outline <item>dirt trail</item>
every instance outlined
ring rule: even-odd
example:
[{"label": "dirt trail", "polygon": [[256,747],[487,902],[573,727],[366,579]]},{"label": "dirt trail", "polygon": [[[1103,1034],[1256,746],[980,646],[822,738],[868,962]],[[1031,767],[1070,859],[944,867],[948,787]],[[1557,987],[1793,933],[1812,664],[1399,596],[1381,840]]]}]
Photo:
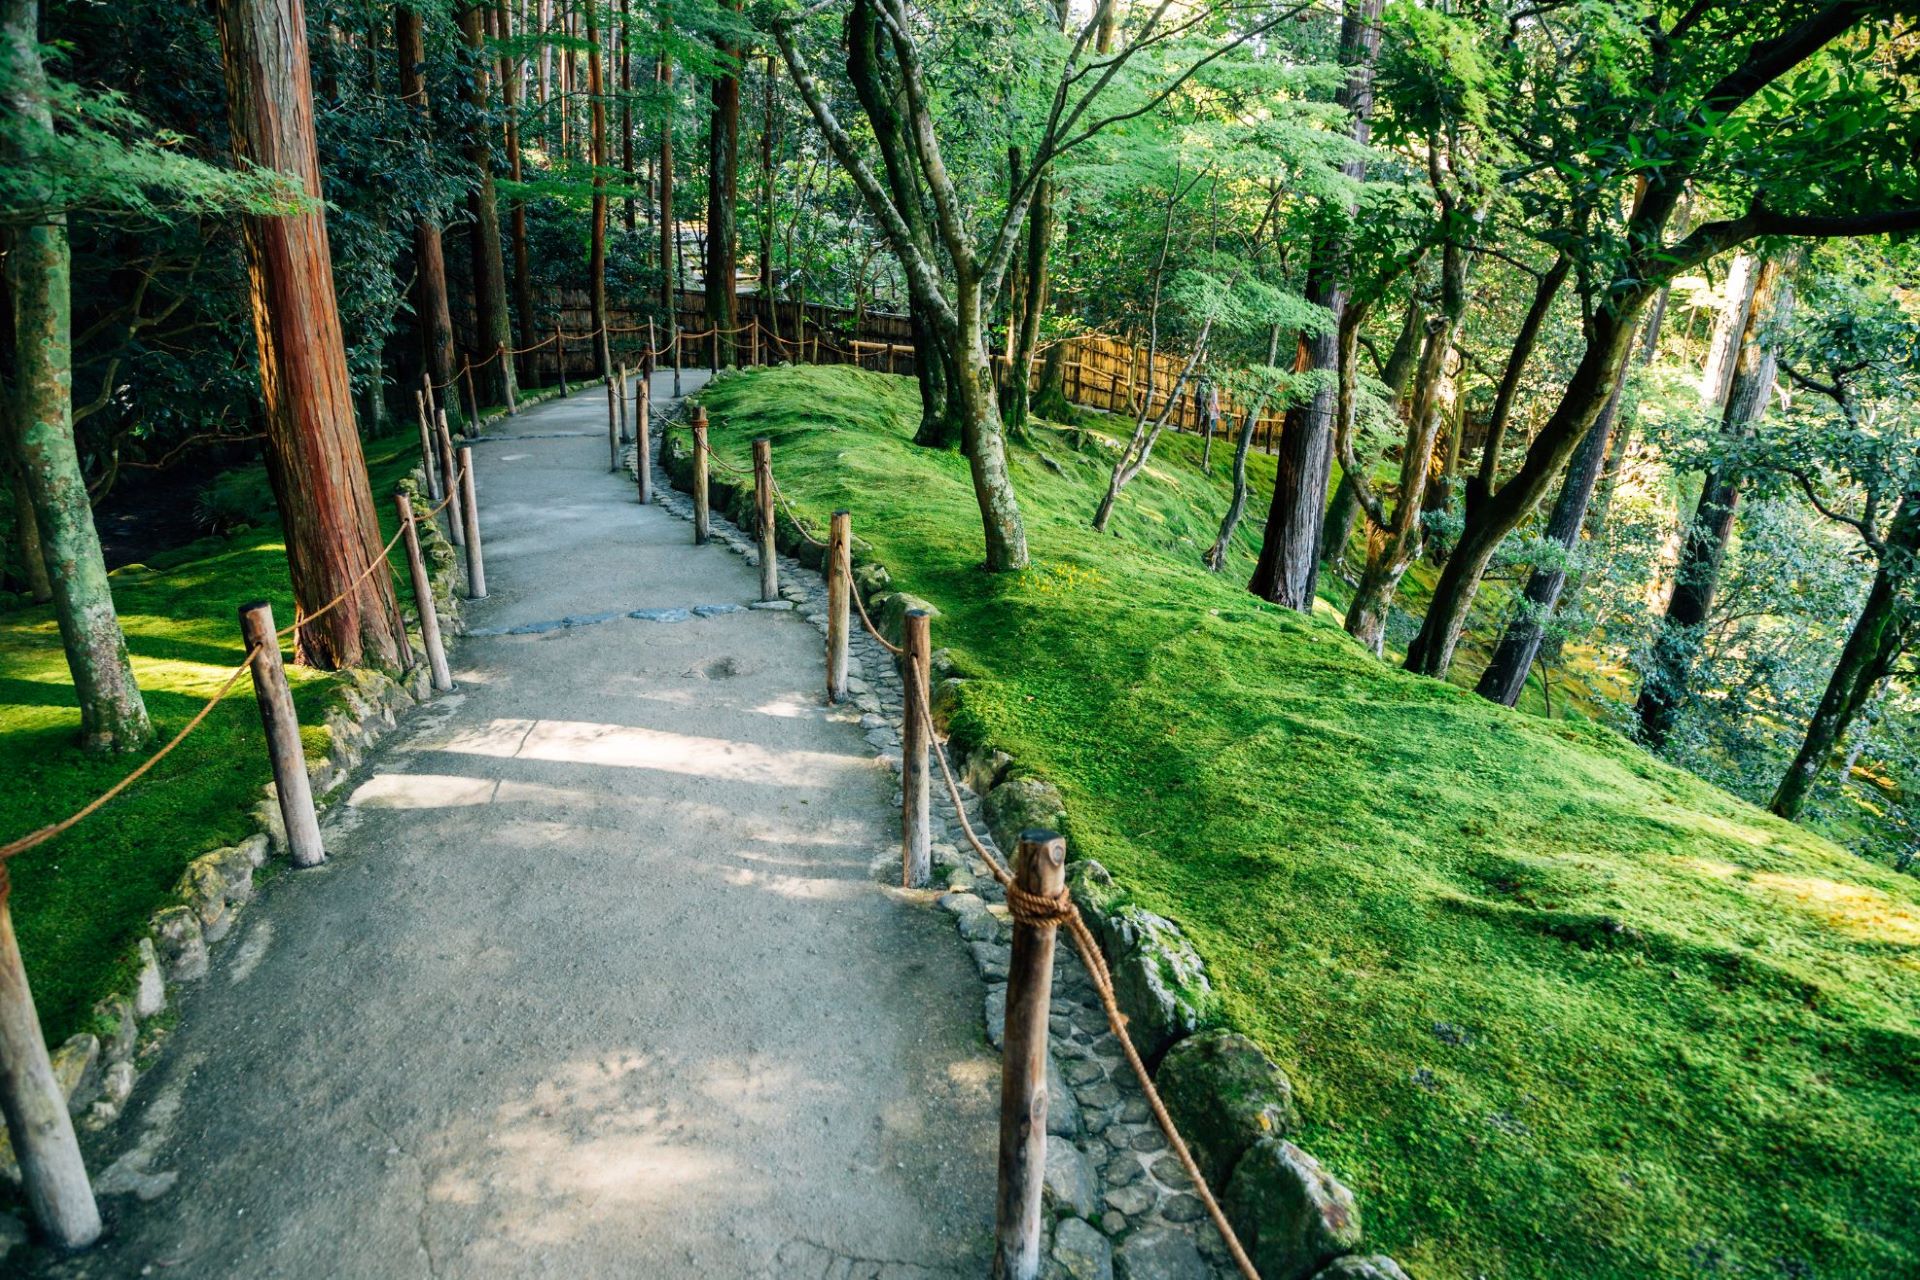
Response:
[{"label": "dirt trail", "polygon": [[721,547],[692,548],[686,523],[637,504],[630,484],[607,473],[603,396],[596,389],[497,425],[476,450],[492,597],[469,611],[475,629],[526,631],[465,639],[454,654],[458,689],[422,710],[379,749],[328,820],[329,864],[270,884],[184,1005],[183,1024],[108,1148],[88,1153],[109,1186],[110,1241],[57,1269],[60,1276],[645,1277],[982,1276],[992,1221],[993,1118],[999,1066],[980,1033],[981,986],[948,921],[894,900],[870,868],[895,842],[894,784],[849,714],[823,709],[819,635],[795,614],[744,609],[676,620],[679,609],[753,601],[757,571]]}]

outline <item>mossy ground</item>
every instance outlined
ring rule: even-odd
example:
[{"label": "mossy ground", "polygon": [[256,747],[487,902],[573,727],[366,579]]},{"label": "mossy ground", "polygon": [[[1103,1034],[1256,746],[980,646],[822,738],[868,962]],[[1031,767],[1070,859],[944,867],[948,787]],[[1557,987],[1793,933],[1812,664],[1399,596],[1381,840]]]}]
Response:
[{"label": "mossy ground", "polygon": [[[251,682],[243,677],[194,734],[133,787],[71,831],[11,861],[13,915],[41,1021],[51,1044],[86,1026],[94,1001],[118,983],[152,912],[167,903],[185,865],[202,852],[243,839],[254,830],[250,812],[270,776]],[[254,528],[223,538],[209,538],[113,574],[112,591],[159,743],[172,736],[212,695],[242,656],[236,609],[245,600],[268,598],[281,626],[294,616],[283,543],[269,500]],[[77,748],[78,714],[52,608],[43,605],[0,613],[0,775],[5,781],[0,840],[65,817],[124,776],[143,757],[93,756]],[[309,755],[324,754],[329,741],[321,720],[338,696],[335,677],[288,664]],[[396,436],[368,445],[373,491],[384,496],[414,463],[418,450],[405,436]],[[392,503],[380,501],[383,539],[393,533]],[[399,588],[405,592],[403,552],[395,550]]]},{"label": "mossy ground", "polygon": [[913,382],[840,368],[746,372],[706,391],[718,453],[742,465],[752,436],[769,435],[781,487],[818,531],[840,505],[898,585],[938,605],[934,644],[952,647],[970,672],[954,733],[1002,746],[1062,788],[1075,852],[1106,863],[1136,900],[1181,922],[1210,962],[1226,1018],[1259,1041],[1297,1080],[1306,1117],[1299,1141],[1356,1188],[1370,1240],[1420,1277],[1911,1276],[1920,1272],[1920,882],[1883,871],[1660,762],[1595,724],[1519,714],[1377,662],[1346,637],[1325,605],[1313,619],[1269,607],[1243,591],[1272,469],[1256,457],[1251,516],[1225,575],[1198,566],[1225,501],[1226,454],[1216,442],[1214,477],[1198,472],[1198,440],[1170,437],[1123,497],[1109,537],[1088,529],[1110,455],[1044,428],[1011,452],[1034,564],[1018,575],[980,573],[980,528],[963,458],[912,446]]}]

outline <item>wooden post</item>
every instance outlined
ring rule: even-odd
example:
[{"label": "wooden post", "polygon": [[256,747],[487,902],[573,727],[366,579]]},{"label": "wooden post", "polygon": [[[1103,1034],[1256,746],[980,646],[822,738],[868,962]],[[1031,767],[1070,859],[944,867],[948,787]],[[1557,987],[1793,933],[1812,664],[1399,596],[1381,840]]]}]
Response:
[{"label": "wooden post", "polygon": [[750,367],[757,367],[760,363],[760,328],[758,319],[754,316],[749,323],[750,344],[749,363]]},{"label": "wooden post", "polygon": [[437,503],[441,496],[439,470],[433,430],[430,421],[429,401],[425,393],[416,391],[416,401],[419,411],[419,421],[423,469],[430,501]]},{"label": "wooden post", "polygon": [[672,321],[671,338],[672,354],[673,394],[676,399],[682,395],[681,375],[682,369],[682,338],[678,323],[677,312]]},{"label": "wooden post", "polygon": [[423,393],[429,420],[433,419],[438,407],[431,378],[427,372],[423,371],[421,376]]},{"label": "wooden post", "polygon": [[895,348],[890,338],[887,344],[887,355],[886,372],[891,375],[895,372]]},{"label": "wooden post", "polygon": [[610,453],[610,472],[617,472],[619,464],[618,414],[616,389],[612,376],[605,378],[605,386],[607,402],[607,435]]},{"label": "wooden post", "polygon": [[468,578],[467,597],[474,600],[486,598],[487,592],[477,509],[476,484],[470,447],[462,446],[459,452],[463,523],[465,535]]},{"label": "wooden post", "polygon": [[403,532],[403,541],[408,557],[410,575],[420,621],[423,646],[426,652],[433,688],[444,693],[453,687],[440,633],[431,583],[420,547],[411,500],[405,493],[396,493],[395,501]]},{"label": "wooden post", "polygon": [[20,1170],[30,1210],[43,1235],[58,1249],[80,1249],[93,1243],[101,1235],[102,1225],[63,1092],[54,1074],[11,921],[6,866],[0,862],[0,1107]]},{"label": "wooden post", "polygon": [[831,515],[827,560],[827,693],[830,704],[844,702],[848,696],[848,656],[850,595],[850,512],[836,509]]},{"label": "wooden post", "polygon": [[256,601],[241,605],[239,612],[244,644],[257,651],[252,660],[252,677],[265,733],[274,781],[292,863],[301,868],[315,866],[325,860],[296,714],[282,661],[270,602]]},{"label": "wooden post", "polygon": [[564,332],[560,324],[556,323],[555,337],[558,381],[562,398],[570,395],[566,371],[566,349]]},{"label": "wooden post", "polygon": [[[504,379],[506,392],[506,409],[508,416],[517,416],[517,404],[516,385],[519,380],[517,376]],[[509,359],[505,344],[503,343],[497,346],[497,357],[504,368]]]},{"label": "wooden post", "polygon": [[454,450],[445,414],[443,409],[438,416],[438,434],[440,446],[443,492],[447,505],[449,539],[456,546],[464,546],[464,528]]},{"label": "wooden post", "polygon": [[925,709],[930,709],[930,617],[925,610],[909,609],[903,619],[902,677],[904,688],[902,790],[903,799],[902,830],[903,888],[921,888],[929,883],[931,876],[930,843],[930,778],[928,770],[929,728]]},{"label": "wooden post", "polygon": [[643,375],[649,379],[649,390],[651,376],[656,366],[658,351],[655,321],[649,319],[647,325],[647,350],[643,366]]},{"label": "wooden post", "polygon": [[479,428],[480,406],[472,374],[471,361],[464,361],[461,373],[467,389],[468,419],[464,426],[463,434],[469,436],[476,434]]},{"label": "wooden post", "polygon": [[650,405],[650,381],[643,372],[636,389],[636,413],[637,425],[636,470],[639,502],[644,506],[651,504],[652,495],[651,476]]},{"label": "wooden post", "polygon": [[778,573],[775,528],[775,506],[771,461],[770,440],[762,436],[753,441],[753,467],[755,487],[755,504],[760,563],[760,599],[767,602],[778,599]]},{"label": "wooden post", "polygon": [[625,363],[617,367],[617,378],[620,440],[623,445],[632,440],[631,422],[629,417],[628,400],[629,374]]},{"label": "wooden post", "polygon": [[[1035,1280],[1039,1272],[1042,1195],[1046,1154],[1048,1029],[1056,925],[1020,923],[1013,923],[1008,976],[1001,1093],[995,1252],[991,1274],[998,1280]],[[1029,894],[1052,898],[1064,888],[1065,841],[1051,830],[1031,829],[1020,833],[1013,873],[1015,886]]]},{"label": "wooden post", "polygon": [[707,437],[708,424],[704,407],[696,404],[691,426],[693,442],[693,476],[692,485],[695,514],[694,525],[694,545],[706,545],[710,535],[709,490],[709,461]]}]

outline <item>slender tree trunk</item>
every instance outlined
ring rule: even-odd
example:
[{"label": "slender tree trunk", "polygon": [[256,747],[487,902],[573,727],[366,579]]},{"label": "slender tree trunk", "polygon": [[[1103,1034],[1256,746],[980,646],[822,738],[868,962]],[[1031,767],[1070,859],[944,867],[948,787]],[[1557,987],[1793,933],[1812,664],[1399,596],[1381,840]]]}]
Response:
[{"label": "slender tree trunk", "polygon": [[[1616,421],[1611,437],[1608,460],[1588,514],[1587,536],[1597,538],[1603,528],[1637,428],[1638,416],[1636,404],[1634,412],[1626,413]],[[1651,364],[1658,352],[1659,337],[1667,309],[1668,290],[1663,288],[1653,303],[1637,361],[1642,368]]]},{"label": "slender tree trunk", "polygon": [[[73,433],[72,412],[70,257],[64,213],[54,213],[35,224],[15,228],[8,238],[6,281],[12,304],[13,374],[10,450],[16,453],[31,506],[22,530],[37,529],[40,554],[81,716],[81,742],[88,750],[133,751],[144,745],[153,734],[118,620]],[[7,0],[0,8],[0,34],[8,73],[4,98],[17,119],[5,132],[26,128],[52,132],[45,76],[38,55],[38,4],[33,0]],[[26,149],[9,142],[5,150],[18,155]]]},{"label": "slender tree trunk", "polygon": [[632,41],[631,0],[620,0],[620,51],[619,58],[620,124],[622,168],[626,190],[623,203],[625,229],[630,236],[637,231],[637,199],[634,194],[638,181],[637,177],[632,105]]},{"label": "slender tree trunk", "polygon": [[314,203],[308,211],[288,216],[243,218],[253,318],[260,357],[270,476],[278,499],[298,615],[313,615],[343,593],[342,603],[298,629],[298,658],[326,670],[365,664],[398,665],[406,643],[390,572],[364,572],[382,558],[380,533],[353,413],[344,344],[335,296],[315,145],[305,17],[301,0],[223,0],[218,12],[232,142],[237,161],[294,176]]},{"label": "slender tree trunk", "polygon": [[1718,412],[1725,402],[1733,373],[1750,320],[1756,281],[1755,259],[1744,251],[1733,255],[1723,287],[1725,302],[1717,311],[1701,375],[1701,408],[1709,414]]},{"label": "slender tree trunk", "polygon": [[[414,223],[415,271],[414,302],[425,369],[436,386],[451,386],[456,369],[454,330],[449,307],[441,226],[434,218],[418,215]],[[411,110],[423,152],[431,145],[433,130],[425,73],[424,23],[421,12],[405,2],[395,6],[394,23],[401,101]],[[458,419],[459,396],[448,395],[449,417]]]},{"label": "slender tree trunk", "polygon": [[[510,202],[510,236],[513,265],[512,299],[521,342],[530,342],[535,329],[526,203],[517,190]],[[505,133],[510,177],[516,186],[523,181],[521,89],[524,72],[522,59],[517,55],[507,61],[507,71],[503,78],[503,100],[506,114]],[[525,381],[524,373],[532,370],[534,355],[523,356],[524,368],[516,361],[515,374],[516,381]],[[510,31],[509,13],[505,0],[501,0],[497,18],[503,31]]]},{"label": "slender tree trunk", "polygon": [[740,86],[737,69],[740,51],[722,47],[718,52],[726,70],[713,79],[711,90],[712,109],[709,132],[708,194],[704,301],[709,327],[717,330],[714,339],[715,364],[723,367],[734,363],[734,335],[730,332],[737,324],[737,236],[736,221],[739,138]]},{"label": "slender tree trunk", "polygon": [[775,114],[775,97],[776,75],[774,55],[768,54],[765,65],[763,122],[761,133],[761,171],[762,183],[759,237],[758,290],[764,311],[777,332],[777,311],[774,294],[773,234],[774,226],[774,198],[773,159],[776,121]]},{"label": "slender tree trunk", "polygon": [[672,21],[670,13],[663,11],[660,18],[663,30],[663,51],[656,67],[656,81],[662,93],[662,117],[657,166],[658,196],[658,224],[661,270],[660,305],[665,314],[668,340],[678,342],[678,278],[677,231],[674,214],[673,124],[675,115],[674,84],[675,69],[670,54],[665,51],[672,39]]},{"label": "slender tree trunk", "polygon": [[[1842,650],[1821,701],[1809,723],[1801,745],[1769,805],[1772,812],[1789,820],[1798,818],[1819,775],[1831,759],[1858,711],[1868,702],[1903,650],[1907,612],[1901,601],[1902,582],[1920,548],[1920,504],[1911,493],[1902,499],[1889,528],[1886,551],[1862,610]],[[1902,567],[1890,570],[1888,555]]]},{"label": "slender tree trunk", "polygon": [[[1271,393],[1264,389],[1245,415],[1237,438],[1232,468],[1232,484],[1230,500],[1214,543],[1203,556],[1203,562],[1209,570],[1217,573],[1223,571],[1230,546],[1238,524],[1243,517],[1247,498],[1247,460],[1260,419]],[[1270,326],[1267,364],[1271,367],[1277,358],[1280,330],[1278,324]]]},{"label": "slender tree trunk", "polygon": [[[1341,564],[1361,513],[1361,508],[1353,478],[1343,470],[1328,507],[1323,528],[1320,558],[1327,567],[1336,568]],[[1381,372],[1381,379],[1396,406],[1400,403],[1422,347],[1420,342],[1424,312],[1417,296],[1410,296],[1399,333]]]},{"label": "slender tree trunk", "polygon": [[[1654,643],[1636,707],[1643,739],[1655,749],[1665,744],[1687,699],[1692,664],[1709,615],[1733,529],[1742,478],[1733,459],[1720,459],[1707,469],[1694,515],[1688,525],[1676,567],[1674,585]],[[1738,441],[1752,435],[1767,406],[1777,372],[1774,353],[1763,341],[1765,329],[1785,300],[1779,281],[1781,263],[1770,257],[1749,273],[1748,295],[1738,308],[1744,318],[1733,349],[1720,430],[1722,441]]]},{"label": "slender tree trunk", "polygon": [[1522,376],[1536,348],[1541,331],[1555,299],[1571,270],[1572,257],[1563,250],[1538,281],[1531,302],[1516,336],[1498,386],[1476,474],[1468,482],[1466,500],[1468,510],[1477,510],[1497,486],[1499,469],[1508,425]]},{"label": "slender tree trunk", "polygon": [[514,347],[503,262],[491,143],[483,122],[489,106],[490,91],[485,49],[485,5],[468,3],[460,12],[459,22],[472,64],[462,79],[464,99],[471,115],[466,146],[467,157],[475,172],[475,184],[469,195],[469,209],[474,221],[470,234],[477,343],[475,376],[478,393],[483,402],[504,405],[517,381],[510,361],[477,362],[500,348]]},{"label": "slender tree trunk", "polygon": [[1547,563],[1534,566],[1523,592],[1520,608],[1508,624],[1476,688],[1480,696],[1510,707],[1515,705],[1546,635],[1569,571],[1593,492],[1608,450],[1608,440],[1618,413],[1627,368],[1623,364],[1608,402],[1595,424],[1575,450],[1545,531],[1546,539],[1559,550]]},{"label": "slender tree trunk", "polygon": [[[23,470],[16,466],[10,468],[10,489],[13,496],[17,550],[31,601],[36,604],[46,603],[52,599],[52,589],[43,552],[43,544],[28,484]],[[6,426],[8,452],[18,453],[11,426]],[[9,423],[12,417],[11,406],[0,404],[0,413]]]},{"label": "slender tree trunk", "polygon": [[1024,277],[1014,344],[1010,352],[1007,422],[1010,429],[1023,429],[1028,417],[1034,357],[1050,290],[1049,256],[1054,232],[1053,179],[1044,176],[1037,182],[1028,216],[1028,230],[1024,259]]},{"label": "slender tree trunk", "polygon": [[1006,460],[1004,436],[987,345],[986,320],[981,311],[977,282],[963,280],[956,291],[961,328],[951,345],[959,367],[948,389],[955,399],[962,426],[962,451],[967,457],[985,534],[986,568],[991,573],[1027,568],[1029,558],[1024,529]]},{"label": "slender tree trunk", "polygon": [[585,23],[590,124],[590,161],[592,168],[590,211],[590,249],[589,272],[591,315],[600,374],[603,379],[613,376],[610,342],[606,271],[609,201],[607,193],[608,144],[603,59],[597,15],[598,0],[590,0],[585,9]]},{"label": "slender tree trunk", "polygon": [[[1264,599],[1310,613],[1315,598],[1331,465],[1336,391],[1329,385],[1322,385],[1308,403],[1288,409],[1278,442],[1276,479],[1260,556],[1248,588]],[[1348,79],[1335,100],[1351,113],[1353,140],[1364,147],[1370,135],[1374,61],[1378,51],[1383,0],[1346,0],[1339,47],[1339,62],[1348,69]],[[1307,299],[1330,310],[1336,330],[1348,294],[1340,245],[1337,236],[1318,248],[1306,289]],[[1309,368],[1332,371],[1337,355],[1338,333],[1333,330],[1308,338]],[[1353,160],[1343,167],[1356,180],[1364,176],[1364,161]]]}]

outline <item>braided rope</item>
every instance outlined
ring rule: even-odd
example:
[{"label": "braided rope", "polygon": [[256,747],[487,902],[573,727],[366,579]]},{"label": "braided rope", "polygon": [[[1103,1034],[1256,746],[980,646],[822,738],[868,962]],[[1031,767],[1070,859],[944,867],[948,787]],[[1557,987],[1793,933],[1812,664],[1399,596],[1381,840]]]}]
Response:
[{"label": "braided rope", "polygon": [[1017,887],[1009,870],[990,852],[972,828],[940,735],[936,730],[924,688],[916,683],[916,697],[910,713],[921,716],[965,837],[1007,895],[1008,908],[1017,922],[1043,927],[1063,925],[1069,933],[1099,997],[1109,1025],[1141,1087],[1157,1123],[1192,1182],[1244,1280],[1260,1280],[1259,1274],[1224,1214],[1164,1104],[1126,1028],[1127,1019],[1118,1006],[1109,969],[1097,943],[1065,888],[1056,896],[1031,894]]}]

